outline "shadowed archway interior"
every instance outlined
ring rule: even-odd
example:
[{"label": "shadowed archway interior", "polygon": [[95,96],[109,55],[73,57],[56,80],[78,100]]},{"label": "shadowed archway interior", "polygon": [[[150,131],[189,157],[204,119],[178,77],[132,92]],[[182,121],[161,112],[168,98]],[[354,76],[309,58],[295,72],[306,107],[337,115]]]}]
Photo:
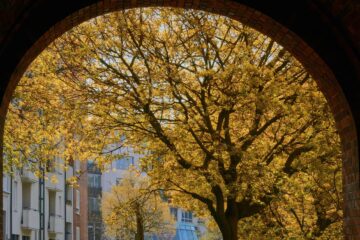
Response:
[{"label": "shadowed archway interior", "polygon": [[[360,117],[359,108],[359,97],[356,93],[360,90],[359,83],[359,68],[358,47],[356,43],[356,31],[351,24],[345,29],[336,25],[336,21],[324,24],[328,21],[332,20],[333,16],[328,17],[331,12],[325,3],[320,4],[297,1],[291,5],[280,8],[277,2],[271,6],[265,3],[242,1],[155,1],[80,1],[76,3],[67,2],[60,8],[61,3],[56,3],[51,6],[43,1],[17,3],[18,12],[14,12],[15,18],[1,41],[4,43],[0,53],[0,57],[3,68],[0,73],[2,101],[1,110],[1,136],[2,136],[7,107],[12,94],[21,76],[31,62],[46,46],[63,33],[82,22],[94,17],[108,12],[136,7],[159,6],[177,7],[203,10],[230,17],[252,27],[269,36],[282,45],[299,60],[312,75],[327,99],[332,110],[341,139],[343,154],[343,169],[345,228],[344,233],[348,239],[357,239],[360,235],[360,227],[359,164],[357,132]],[[356,23],[356,12],[343,10],[343,17],[354,14]],[[349,9],[359,9],[354,0],[354,5],[347,5]],[[3,9],[16,7],[16,5],[4,4]],[[289,12],[284,12],[285,7],[289,7]],[[59,11],[55,12],[58,6]],[[34,20],[29,22],[29,18]]]}]

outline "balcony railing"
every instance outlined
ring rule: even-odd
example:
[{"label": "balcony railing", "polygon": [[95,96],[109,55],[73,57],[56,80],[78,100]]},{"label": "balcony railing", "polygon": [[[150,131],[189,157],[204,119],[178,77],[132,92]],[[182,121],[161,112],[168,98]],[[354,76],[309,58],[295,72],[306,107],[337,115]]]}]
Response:
[{"label": "balcony railing", "polygon": [[[53,182],[50,180],[48,181],[46,181],[45,184],[46,188],[52,191],[63,191],[63,189],[64,187],[58,182]],[[55,173],[48,173],[48,178],[50,179],[54,176],[56,176],[58,180],[59,181],[61,181],[61,176],[60,176]]]},{"label": "balcony railing", "polygon": [[49,217],[48,228],[48,232],[51,233],[61,233],[63,231],[64,227],[64,221],[62,217],[57,215],[52,214],[51,213]]},{"label": "balcony railing", "polygon": [[22,213],[21,224],[22,228],[27,229],[38,229],[39,227],[39,214],[37,210],[29,208],[23,208]]},{"label": "balcony railing", "polygon": [[73,221],[73,206],[71,205],[66,205],[66,222],[72,223]]},{"label": "balcony railing", "polygon": [[21,178],[23,182],[29,182],[33,183],[38,181],[38,179],[34,174],[34,173],[29,170],[22,168],[20,171]]}]

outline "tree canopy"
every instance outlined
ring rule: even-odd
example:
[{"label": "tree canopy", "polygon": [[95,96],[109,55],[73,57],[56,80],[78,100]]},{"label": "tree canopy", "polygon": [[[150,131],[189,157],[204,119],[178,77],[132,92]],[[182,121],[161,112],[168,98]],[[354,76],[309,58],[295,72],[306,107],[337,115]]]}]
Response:
[{"label": "tree canopy", "polygon": [[[309,239],[326,236],[336,239],[341,237],[342,200],[341,185],[341,161],[340,142],[328,104],[311,76],[298,61],[281,46],[268,37],[232,19],[200,11],[165,8],[144,8],[111,13],[91,20],[74,28],[55,41],[41,54],[28,71],[18,89],[8,115],[7,133],[5,154],[11,159],[19,159],[16,141],[24,141],[28,130],[36,138],[33,142],[41,143],[42,139],[60,139],[64,133],[72,132],[63,144],[69,156],[75,153],[81,158],[96,158],[101,166],[111,159],[103,151],[105,145],[120,140],[120,133],[126,135],[125,143],[146,154],[142,161],[142,167],[151,178],[153,189],[162,189],[176,204],[195,210],[200,214],[212,216],[225,239],[245,238],[250,239],[266,239],[299,237]],[[48,124],[43,131],[41,122],[34,121],[35,126],[25,124],[21,116],[24,107],[29,107],[37,96],[42,96],[37,101],[43,105],[29,109],[41,109],[48,104],[49,122],[54,114],[56,120],[64,123],[63,131],[59,132],[58,124]],[[29,118],[41,120],[46,114],[39,118],[30,111]],[[48,98],[58,97],[58,101],[42,103]],[[16,102],[24,102],[29,98],[29,104],[18,106]],[[26,130],[12,126],[13,122],[18,126],[28,126]],[[9,135],[10,131],[20,131],[15,135]]]}]

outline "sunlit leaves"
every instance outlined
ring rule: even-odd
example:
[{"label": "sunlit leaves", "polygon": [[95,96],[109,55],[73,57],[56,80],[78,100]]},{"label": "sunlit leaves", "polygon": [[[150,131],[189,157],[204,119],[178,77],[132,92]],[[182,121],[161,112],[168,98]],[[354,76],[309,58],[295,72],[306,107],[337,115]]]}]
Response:
[{"label": "sunlit leaves", "polygon": [[[19,93],[23,94],[12,105],[15,114],[9,115],[18,124],[7,129],[25,142],[29,129],[36,155],[40,159],[48,159],[44,154],[55,155],[59,148],[54,148],[56,141],[63,138],[61,154],[66,158],[94,159],[102,168],[106,168],[112,154],[103,154],[103,149],[111,143],[118,142],[122,134],[126,135],[125,143],[144,154],[141,165],[151,177],[153,184],[165,190],[174,203],[198,210],[202,215],[209,214],[214,218],[223,234],[229,233],[238,223],[243,225],[238,233],[242,236],[255,236],[247,230],[257,223],[269,229],[261,234],[270,236],[314,238],[319,236],[341,220],[341,171],[339,139],[329,107],[323,95],[317,88],[316,83],[299,62],[274,41],[254,30],[231,19],[203,12],[168,8],[145,8],[112,13],[93,19],[74,28],[57,40],[36,60],[31,69],[32,77],[24,77],[24,82],[41,83],[39,89],[26,83]],[[7,140],[6,150],[9,161],[21,165],[21,155],[16,148],[16,138]],[[31,127],[19,129],[14,126],[30,126],[23,123],[21,108],[33,118]],[[36,118],[36,112],[30,109],[44,109],[43,118]],[[42,138],[47,140],[46,149],[40,148]],[[29,155],[31,148],[26,148],[23,152]],[[233,239],[237,236],[223,235],[228,239]],[[236,212],[236,217],[231,216],[230,212]]]}]

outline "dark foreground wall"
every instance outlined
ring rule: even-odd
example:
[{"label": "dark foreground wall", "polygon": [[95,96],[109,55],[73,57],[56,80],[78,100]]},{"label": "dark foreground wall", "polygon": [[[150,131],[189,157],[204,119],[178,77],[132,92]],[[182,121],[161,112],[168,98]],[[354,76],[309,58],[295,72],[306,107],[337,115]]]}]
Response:
[{"label": "dark foreground wall", "polygon": [[[316,79],[321,89],[327,98],[332,109],[341,138],[343,151],[343,164],[345,207],[345,226],[344,233],[347,239],[360,239],[360,204],[358,139],[360,131],[360,12],[360,1],[356,0],[274,0],[270,1],[258,0],[217,1],[213,0],[107,0],[102,1],[94,0],[0,0],[0,94],[1,98],[0,119],[0,142],[2,142],[3,129],[8,102],[19,79],[29,63],[53,40],[67,30],[85,20],[110,11],[132,7],[147,6],[169,6],[200,9],[225,15],[239,20],[274,38],[298,58]],[[2,198],[0,198],[0,206],[2,209]],[[4,236],[0,232],[0,239]]]}]

